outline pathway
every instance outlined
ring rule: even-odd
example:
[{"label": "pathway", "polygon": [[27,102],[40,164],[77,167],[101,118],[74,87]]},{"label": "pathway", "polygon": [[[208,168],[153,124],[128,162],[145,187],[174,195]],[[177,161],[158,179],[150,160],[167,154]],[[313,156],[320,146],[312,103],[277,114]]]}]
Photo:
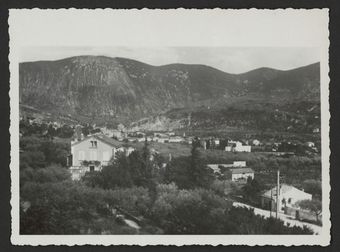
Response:
[{"label": "pathway", "polygon": [[[288,215],[282,214],[284,213],[279,213],[279,218],[284,221],[285,226],[286,225],[289,223],[290,226],[297,226],[301,227],[306,226],[313,230],[314,234],[320,234],[322,230],[322,227],[320,226],[305,222],[299,221],[295,219],[292,219],[292,217]],[[270,211],[269,211],[251,206],[243,203],[237,202],[233,202],[233,206],[236,207],[245,207],[249,209],[254,209],[254,213],[257,215],[260,215],[266,218],[269,218],[270,216]],[[272,212],[272,216],[275,217],[275,212]]]}]

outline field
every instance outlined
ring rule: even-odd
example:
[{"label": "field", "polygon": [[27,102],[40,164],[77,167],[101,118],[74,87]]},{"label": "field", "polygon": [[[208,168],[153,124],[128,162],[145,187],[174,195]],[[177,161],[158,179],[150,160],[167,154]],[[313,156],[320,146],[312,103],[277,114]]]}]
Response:
[{"label": "field", "polygon": [[[200,147],[200,154],[206,164],[210,163],[219,164],[230,164],[234,161],[246,161],[248,166],[255,171],[255,177],[264,184],[268,188],[275,185],[276,181],[276,175],[278,168],[281,173],[281,182],[294,185],[300,188],[305,180],[320,180],[321,176],[321,160],[319,155],[315,155],[311,157],[303,156],[299,156],[279,157],[272,153],[253,152],[249,153],[234,153],[221,150],[204,150]],[[165,158],[169,157],[170,152],[173,158],[190,155],[191,147],[189,144],[170,143],[160,143],[150,142],[149,145],[150,149],[154,149],[160,152]],[[145,143],[134,143],[131,145],[139,150]]]}]

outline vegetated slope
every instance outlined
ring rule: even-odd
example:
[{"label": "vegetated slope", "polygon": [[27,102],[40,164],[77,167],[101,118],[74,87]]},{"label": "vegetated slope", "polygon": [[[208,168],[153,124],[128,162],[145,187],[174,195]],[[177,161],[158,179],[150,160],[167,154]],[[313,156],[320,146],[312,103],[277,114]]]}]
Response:
[{"label": "vegetated slope", "polygon": [[20,64],[20,102],[44,110],[51,110],[55,109],[72,114],[80,114],[97,117],[110,115],[111,116],[136,118],[165,111],[172,108],[190,106],[205,100],[215,99],[225,94],[233,94],[235,86],[228,74],[206,66],[172,65],[160,67],[155,67],[135,61],[126,59],[88,56],[82,56],[57,61],[24,63]]},{"label": "vegetated slope", "polygon": [[83,116],[94,119],[103,118],[110,120],[124,120],[129,122],[155,115],[159,115],[174,109],[191,109],[206,107],[219,109],[224,108],[229,104],[240,104],[245,100],[252,100],[254,106],[267,102],[283,102],[319,100],[320,93],[319,88],[319,63],[288,71],[283,71],[267,68],[261,68],[242,74],[229,74],[208,66],[199,65],[174,64],[162,66],[153,66],[133,60],[121,58],[112,58],[101,56],[78,56],[56,61],[46,61],[21,63],[19,68],[20,86],[20,103],[36,108],[42,111],[56,112],[75,116]]}]

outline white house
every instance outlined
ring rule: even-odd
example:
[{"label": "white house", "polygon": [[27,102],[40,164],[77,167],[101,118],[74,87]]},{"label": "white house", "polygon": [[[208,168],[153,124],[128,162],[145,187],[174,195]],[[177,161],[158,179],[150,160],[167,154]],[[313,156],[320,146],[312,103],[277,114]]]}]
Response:
[{"label": "white house", "polygon": [[225,151],[230,152],[251,152],[251,146],[249,145],[243,145],[242,142],[236,141],[228,141],[228,145],[225,147]]},{"label": "white house", "polygon": [[230,177],[231,181],[236,182],[246,183],[248,179],[249,178],[254,179],[254,172],[251,168],[245,167],[242,167],[238,168],[230,168],[229,174],[230,172]]},{"label": "white house", "polygon": [[[285,184],[281,184],[280,186],[279,195],[279,211],[283,211],[285,207],[291,207],[297,202],[301,200],[310,200],[312,199],[312,195],[296,188],[293,186]],[[276,209],[277,187],[275,187],[271,189],[262,194],[261,200],[261,204],[263,208],[269,209],[276,210]]]},{"label": "white house", "polygon": [[248,177],[250,177],[254,180],[254,172],[251,168],[247,167],[246,166],[246,161],[235,161],[231,164],[207,164],[207,167],[211,169],[216,174],[226,173],[228,179],[235,182],[247,182]]},{"label": "white house", "polygon": [[183,138],[179,136],[173,136],[169,137],[169,138],[168,142],[171,143],[181,143],[185,141],[184,138]]},{"label": "white house", "polygon": [[232,167],[246,167],[246,161],[234,161],[232,165]]},{"label": "white house", "polygon": [[115,140],[104,135],[90,135],[90,136],[72,141],[71,142],[71,154],[68,158],[69,169],[72,175],[72,180],[79,180],[86,172],[91,171],[100,171],[102,167],[108,165],[111,158],[115,158],[117,151],[124,151],[128,155],[132,152],[131,149],[127,149],[121,145],[121,143]]}]

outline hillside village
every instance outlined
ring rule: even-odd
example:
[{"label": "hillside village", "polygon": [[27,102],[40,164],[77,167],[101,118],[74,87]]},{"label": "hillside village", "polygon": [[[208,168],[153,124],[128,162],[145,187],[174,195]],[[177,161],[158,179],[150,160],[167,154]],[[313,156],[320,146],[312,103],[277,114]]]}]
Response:
[{"label": "hillside village", "polygon": [[[184,133],[179,134],[174,131],[156,132],[130,131],[122,124],[118,125],[116,129],[110,129],[106,127],[71,125],[55,122],[48,122],[33,118],[22,117],[20,122],[22,126],[20,132],[21,138],[34,132],[48,139],[70,139],[66,141],[69,151],[65,156],[66,162],[72,180],[79,181],[86,177],[86,173],[101,172],[104,167],[112,165],[120,155],[128,156],[142,148],[146,143],[150,150],[150,161],[161,157],[161,161],[154,167],[159,170],[166,169],[173,159],[181,155],[165,147],[170,146],[175,149],[186,149],[189,154],[192,143],[197,141],[201,154],[207,153],[206,169],[210,170],[214,178],[218,190],[228,198],[234,201],[234,205],[240,204],[270,211],[270,216],[274,216],[275,210],[279,209],[280,218],[286,220],[290,218],[297,220],[302,219],[306,222],[301,222],[301,226],[305,225],[310,222],[314,223],[316,218],[320,222],[320,213],[315,217],[314,213],[298,207],[297,202],[306,201],[311,201],[313,197],[311,193],[306,193],[299,182],[298,188],[283,182],[280,186],[280,193],[277,199],[275,180],[275,173],[278,168],[272,168],[270,177],[265,180],[270,189],[266,191],[263,187],[256,195],[245,195],[242,191],[248,187],[253,188],[252,181],[262,180],[268,176],[268,171],[253,169],[246,160],[239,159],[239,155],[266,155],[288,159],[297,155],[317,156],[319,152],[314,143],[310,141],[298,144],[291,142],[282,142],[264,143],[259,139],[234,139],[209,136],[205,137],[189,136]],[[236,155],[229,157],[230,163],[220,163],[221,157],[218,153],[225,153],[225,155]],[[230,194],[230,184],[234,188],[234,192]]]},{"label": "hillside village", "polygon": [[25,234],[319,234],[322,226],[320,95],[319,63],[286,71],[262,68],[241,74],[229,74],[211,67],[200,65],[174,64],[156,67],[129,59],[87,56],[81,56],[48,62],[28,62],[20,64],[20,120],[19,124],[20,180],[20,233]]}]

